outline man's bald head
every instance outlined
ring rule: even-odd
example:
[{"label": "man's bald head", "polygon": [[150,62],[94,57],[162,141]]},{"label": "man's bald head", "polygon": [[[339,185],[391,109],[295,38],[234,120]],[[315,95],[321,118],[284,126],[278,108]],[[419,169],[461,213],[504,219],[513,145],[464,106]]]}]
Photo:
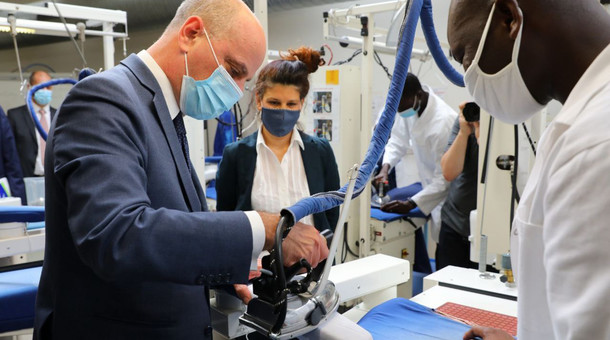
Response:
[{"label": "man's bald head", "polygon": [[30,86],[34,86],[41,83],[51,80],[51,76],[45,71],[41,70],[36,70],[38,71],[34,71],[30,74],[29,81]]},{"label": "man's bald head", "polygon": [[238,14],[244,14],[251,13],[249,9],[242,0],[185,0],[179,7],[174,17],[166,29],[164,34],[166,33],[178,31],[190,16],[198,16],[205,22],[208,27],[208,33],[213,37],[219,39],[224,38],[230,33],[230,29],[234,26]]}]

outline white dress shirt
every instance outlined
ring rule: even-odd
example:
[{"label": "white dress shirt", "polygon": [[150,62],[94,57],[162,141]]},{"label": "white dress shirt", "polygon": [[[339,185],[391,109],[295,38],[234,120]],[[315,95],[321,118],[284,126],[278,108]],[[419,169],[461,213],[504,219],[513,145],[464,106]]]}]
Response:
[{"label": "white dress shirt", "polygon": [[[34,174],[40,176],[44,176],[44,166],[42,162],[41,151],[41,139],[38,131],[35,127],[36,131],[37,150],[38,150],[37,156],[35,161],[35,165]],[[33,107],[36,113],[37,117],[40,122],[41,118],[41,114],[40,111],[41,109],[45,111],[45,118],[47,122],[47,126],[49,126],[50,128],[51,122],[50,109],[50,105],[46,105],[42,107],[38,105],[32,100]]]},{"label": "white dress shirt", "polygon": [[610,44],[587,69],[569,95],[562,109],[546,129],[539,143],[537,157],[524,191],[516,213],[511,236],[511,257],[519,291],[518,312],[518,338],[522,340],[543,339],[610,339],[610,309],[606,300],[610,294],[610,270],[607,265],[610,254],[610,199],[608,193],[610,186],[610,118]]},{"label": "white dress shirt", "polygon": [[[170,82],[166,75],[160,67],[152,57],[146,50],[142,50],[137,54],[138,56],[150,70],[157,81],[162,91],[172,121],[177,116],[180,111],[178,103],[174,95],[172,87]],[[252,229],[253,243],[253,247],[251,267],[253,270],[257,269],[257,260],[259,255],[263,249],[265,241],[265,230],[264,225],[260,216],[256,211],[250,211],[245,213],[250,223]]]},{"label": "white dress shirt", "polygon": [[[251,203],[254,210],[274,213],[279,213],[281,209],[289,207],[301,199],[310,196],[307,179],[301,154],[301,150],[305,148],[298,130],[293,128],[290,144],[281,161],[276,156],[270,148],[266,145],[262,133],[261,128],[259,128],[256,146],[257,156],[251,196]],[[313,218],[310,214],[299,221],[313,226]]]}]

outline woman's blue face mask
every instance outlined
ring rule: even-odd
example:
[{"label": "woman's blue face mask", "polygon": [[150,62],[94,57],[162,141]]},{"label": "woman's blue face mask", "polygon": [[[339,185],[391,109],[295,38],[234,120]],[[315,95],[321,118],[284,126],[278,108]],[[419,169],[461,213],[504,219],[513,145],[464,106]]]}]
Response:
[{"label": "woman's blue face mask", "polygon": [[180,99],[180,110],[187,115],[199,120],[206,120],[216,118],[226,111],[230,110],[233,105],[244,95],[239,87],[223,66],[219,63],[206,30],[204,28],[204,32],[215,59],[218,66],[211,76],[204,80],[198,81],[189,76],[187,55],[185,52],[185,60],[186,74],[183,78]]},{"label": "woman's blue face mask", "polygon": [[277,137],[282,137],[286,135],[292,131],[295,125],[299,118],[300,114],[300,110],[276,109],[272,109],[263,107],[261,113],[261,119],[264,126],[271,134]]}]

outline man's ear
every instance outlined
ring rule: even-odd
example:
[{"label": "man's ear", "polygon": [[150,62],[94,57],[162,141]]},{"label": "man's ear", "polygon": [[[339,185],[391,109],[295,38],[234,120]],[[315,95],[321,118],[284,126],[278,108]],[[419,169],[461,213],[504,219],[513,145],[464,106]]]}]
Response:
[{"label": "man's ear", "polygon": [[523,20],[523,15],[521,10],[516,0],[496,0],[496,5],[495,9],[501,16],[502,27],[506,29],[509,36],[512,40],[516,40],[518,34],[522,24]]},{"label": "man's ear", "polygon": [[200,38],[203,34],[205,26],[202,19],[197,16],[190,16],[184,23],[181,27],[179,31],[179,44],[180,48],[183,53],[188,53],[193,45],[197,42],[195,41]]}]

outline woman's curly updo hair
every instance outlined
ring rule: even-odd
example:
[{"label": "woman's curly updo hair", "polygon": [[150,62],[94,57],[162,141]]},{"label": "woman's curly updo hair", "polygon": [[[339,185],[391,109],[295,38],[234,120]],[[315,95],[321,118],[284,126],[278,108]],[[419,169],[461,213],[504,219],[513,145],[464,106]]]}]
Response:
[{"label": "woman's curly updo hair", "polygon": [[268,88],[276,84],[296,86],[299,90],[300,95],[300,99],[304,99],[309,90],[309,84],[308,75],[316,71],[318,67],[326,64],[319,52],[309,47],[302,46],[297,49],[289,49],[287,54],[281,55],[281,60],[276,60],[271,62],[261,69],[259,73],[255,88],[256,95],[261,99]]}]

